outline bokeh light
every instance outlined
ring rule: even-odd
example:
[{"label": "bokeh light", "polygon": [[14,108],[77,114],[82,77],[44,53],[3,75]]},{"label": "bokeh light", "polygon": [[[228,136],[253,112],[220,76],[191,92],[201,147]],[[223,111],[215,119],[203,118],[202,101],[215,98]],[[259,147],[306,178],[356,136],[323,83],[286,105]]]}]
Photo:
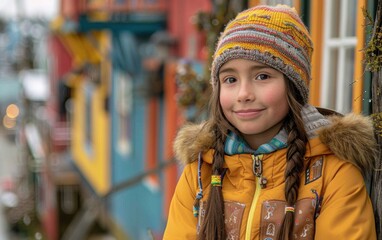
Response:
[{"label": "bokeh light", "polygon": [[16,125],[16,120],[15,118],[11,118],[6,115],[3,118],[3,126],[8,129],[11,129],[15,127]]},{"label": "bokeh light", "polygon": [[7,116],[12,119],[13,119],[17,118],[19,114],[19,110],[18,106],[14,104],[10,104],[10,106],[9,104],[6,110],[6,116]]}]

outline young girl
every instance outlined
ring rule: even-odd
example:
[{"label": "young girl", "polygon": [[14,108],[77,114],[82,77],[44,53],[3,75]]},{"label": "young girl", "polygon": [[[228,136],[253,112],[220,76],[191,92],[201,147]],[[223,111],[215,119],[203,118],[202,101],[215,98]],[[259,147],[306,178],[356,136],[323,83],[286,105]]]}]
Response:
[{"label": "young girl", "polygon": [[258,6],[239,13],[236,18],[227,25],[219,40],[214,57],[211,80],[213,89],[210,103],[211,117],[203,124],[186,126],[179,131],[174,147],[177,157],[186,164],[172,200],[164,239],[259,239],[263,240],[280,239],[376,239],[373,211],[363,179],[372,167],[377,148],[373,135],[372,125],[367,118],[355,115],[325,117],[314,107],[307,104],[308,100],[312,49],[312,44],[307,30],[294,9],[280,5],[275,7]]}]

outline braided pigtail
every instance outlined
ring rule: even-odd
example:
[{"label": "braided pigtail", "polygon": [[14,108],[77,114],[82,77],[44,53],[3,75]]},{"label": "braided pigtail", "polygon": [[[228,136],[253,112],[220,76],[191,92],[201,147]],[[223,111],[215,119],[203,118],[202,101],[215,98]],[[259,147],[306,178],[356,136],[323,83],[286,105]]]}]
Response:
[{"label": "braided pigtail", "polygon": [[216,89],[212,93],[209,104],[211,116],[210,120],[205,124],[208,128],[213,130],[215,138],[214,145],[214,152],[211,177],[211,186],[203,221],[199,233],[199,240],[225,240],[226,236],[224,212],[224,200],[223,198],[221,180],[224,169],[223,170],[224,158],[224,144],[229,130],[234,131],[234,129],[226,119],[222,111],[219,98],[220,88],[220,84],[218,84]]},{"label": "braided pigtail", "polygon": [[199,240],[226,240],[226,235],[224,219],[224,201],[222,193],[221,176],[223,172],[224,154],[224,142],[225,138],[220,131],[216,131],[216,140],[214,156],[214,161],[212,165],[211,186],[206,208],[205,215],[199,235]]},{"label": "braided pigtail", "polygon": [[308,140],[301,114],[302,105],[299,102],[299,96],[294,86],[290,84],[290,81],[287,81],[288,95],[288,101],[290,108],[290,112],[285,125],[288,135],[287,144],[288,144],[286,160],[285,179],[285,195],[287,206],[285,209],[285,217],[281,227],[279,239],[282,240],[292,239],[292,235],[294,223],[294,206],[298,197],[298,192],[301,180],[300,179],[300,175],[304,167],[304,156],[306,152],[306,144]]}]

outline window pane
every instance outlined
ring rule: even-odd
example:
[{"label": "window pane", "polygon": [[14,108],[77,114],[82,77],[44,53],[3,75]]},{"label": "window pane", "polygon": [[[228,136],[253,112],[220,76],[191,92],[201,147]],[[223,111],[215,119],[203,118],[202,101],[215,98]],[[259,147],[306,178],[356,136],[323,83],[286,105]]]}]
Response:
[{"label": "window pane", "polygon": [[83,88],[84,93],[85,97],[85,107],[86,107],[84,116],[85,124],[84,122],[85,128],[84,127],[85,135],[85,143],[86,151],[90,154],[92,154],[93,150],[92,141],[93,143],[93,134],[92,136],[93,127],[92,123],[93,123],[92,119],[93,113],[92,111],[93,107],[92,108],[93,100],[92,102],[94,91],[95,91],[95,87],[92,82],[88,79],[86,79]]},{"label": "window pane", "polygon": [[332,25],[331,26],[330,38],[337,38],[339,37],[340,27],[339,29],[340,23],[340,10],[341,4],[340,0],[333,0],[331,1],[327,1],[327,4],[331,4],[331,18],[330,22],[327,23]]},{"label": "window pane", "polygon": [[354,62],[355,48],[349,48],[345,50],[345,63],[344,76],[346,85],[344,90],[346,94],[345,93],[345,98],[344,102],[346,103],[346,106],[344,106],[343,112],[349,112],[351,111],[352,103],[352,93],[354,77]]},{"label": "window pane", "polygon": [[347,12],[347,22],[345,26],[346,30],[345,33],[346,35],[344,36],[355,36],[356,21],[357,7],[357,0],[348,0],[348,4],[346,14]]},{"label": "window pane", "polygon": [[132,80],[128,74],[119,71],[115,71],[116,77],[116,109],[118,117],[118,127],[117,132],[118,138],[118,149],[121,154],[129,154],[131,150],[131,145],[130,140],[131,138],[130,119],[132,108],[132,100],[133,102],[132,93]]},{"label": "window pane", "polygon": [[326,106],[332,109],[335,109],[336,97],[336,90],[337,86],[336,82],[337,82],[338,62],[338,57],[339,53],[338,49],[335,48],[330,50],[328,66],[329,66],[329,79],[324,79],[324,81],[328,81],[328,86],[330,87],[326,90],[328,91],[326,95],[327,96],[322,96],[323,98],[327,98],[329,106]]}]

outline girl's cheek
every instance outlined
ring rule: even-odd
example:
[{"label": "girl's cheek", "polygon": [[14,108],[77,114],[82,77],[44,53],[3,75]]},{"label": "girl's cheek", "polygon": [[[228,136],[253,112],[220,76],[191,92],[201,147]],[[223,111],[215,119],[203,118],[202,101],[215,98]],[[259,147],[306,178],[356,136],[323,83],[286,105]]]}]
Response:
[{"label": "girl's cheek", "polygon": [[261,94],[263,101],[269,103],[276,103],[282,101],[286,101],[287,97],[286,98],[286,93],[285,89],[279,87],[275,87],[273,88],[269,88],[260,92],[259,94]]},{"label": "girl's cheek", "polygon": [[225,91],[221,91],[220,96],[220,104],[223,108],[229,106],[233,100],[233,99],[230,95],[230,94]]}]

